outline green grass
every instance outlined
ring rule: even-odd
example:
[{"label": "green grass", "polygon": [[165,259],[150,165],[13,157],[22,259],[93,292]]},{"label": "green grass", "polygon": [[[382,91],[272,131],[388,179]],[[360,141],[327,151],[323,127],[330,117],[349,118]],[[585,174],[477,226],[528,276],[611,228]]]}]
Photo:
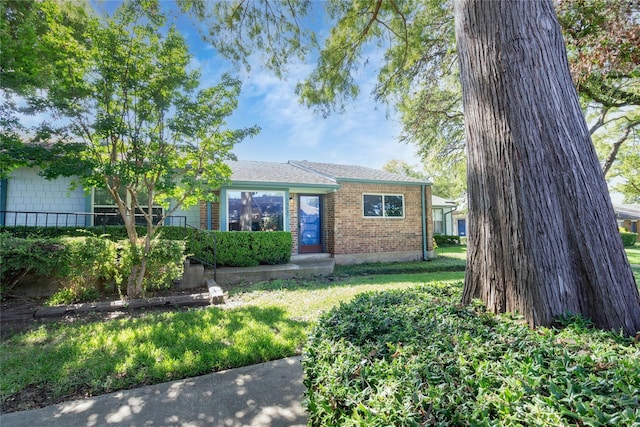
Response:
[{"label": "green grass", "polygon": [[637,243],[635,247],[629,247],[625,248],[629,262],[634,265],[640,265],[640,247]]},{"label": "green grass", "polygon": [[438,247],[436,250],[436,254],[439,256],[444,256],[459,259],[466,260],[466,255],[467,249],[466,245],[458,245],[454,246],[448,246]]},{"label": "green grass", "polygon": [[[14,336],[0,344],[0,399],[3,403],[13,398],[21,402],[17,408],[25,409],[34,406],[27,392],[35,390],[49,403],[81,395],[93,395],[212,372],[300,354],[311,328],[323,313],[364,293],[391,290],[410,290],[426,283],[441,282],[448,286],[459,286],[464,276],[464,247],[438,248],[439,257],[436,261],[408,263],[372,264],[337,267],[334,276],[325,279],[276,281],[232,288],[228,300],[238,306],[231,309],[211,308],[160,314],[147,314],[137,318],[78,324],[46,324],[35,330]],[[634,269],[636,280],[640,284],[640,269]]]},{"label": "green grass", "polygon": [[211,308],[159,314],[147,314],[142,317],[81,324],[49,324],[32,331],[16,335],[0,344],[0,397],[2,402],[16,400],[21,403],[11,409],[28,409],[34,404],[28,397],[28,390],[38,389],[38,396],[46,396],[45,402],[49,403],[80,395],[95,395],[138,386],[168,381],[300,354],[311,325],[323,312],[364,292],[391,289],[406,289],[433,280],[462,280],[463,271],[354,277],[344,276],[334,281],[276,281],[238,289],[231,293],[230,302],[242,304],[233,309]]}]

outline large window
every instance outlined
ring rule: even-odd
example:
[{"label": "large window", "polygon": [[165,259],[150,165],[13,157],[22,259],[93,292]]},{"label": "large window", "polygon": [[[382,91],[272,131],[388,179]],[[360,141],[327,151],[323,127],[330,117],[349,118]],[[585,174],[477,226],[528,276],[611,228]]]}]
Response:
[{"label": "large window", "polygon": [[363,194],[363,213],[364,217],[389,217],[400,218],[404,217],[404,199],[403,195],[382,194]]},{"label": "large window", "polygon": [[227,194],[228,231],[284,231],[284,206],[285,192],[270,192],[245,191],[228,191]]},{"label": "large window", "polygon": [[[113,199],[106,189],[99,188],[95,188],[93,194],[93,205],[94,219],[94,225],[122,225],[124,222]],[[159,221],[163,213],[163,208],[160,206],[153,206],[154,223]],[[136,208],[136,224],[145,226],[146,222],[140,210]],[[120,189],[120,197],[130,205],[132,202],[130,196],[127,195],[124,189]],[[146,194],[139,194],[137,200],[142,201],[146,199]],[[146,211],[148,206],[141,206]]]}]

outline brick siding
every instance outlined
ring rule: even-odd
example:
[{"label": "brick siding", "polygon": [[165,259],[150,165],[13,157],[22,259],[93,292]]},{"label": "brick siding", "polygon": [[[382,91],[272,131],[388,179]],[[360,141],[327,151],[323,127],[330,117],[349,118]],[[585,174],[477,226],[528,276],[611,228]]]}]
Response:
[{"label": "brick siding", "polygon": [[[418,251],[422,251],[422,202],[420,186],[410,186],[377,184],[343,183],[341,189],[327,197],[327,210],[334,213],[332,218],[327,221],[328,241],[328,248],[333,255],[344,254],[364,254],[368,253]],[[404,218],[368,217],[363,216],[363,195],[365,194],[402,194],[404,198]],[[428,212],[427,224],[431,224],[431,208]]]}]

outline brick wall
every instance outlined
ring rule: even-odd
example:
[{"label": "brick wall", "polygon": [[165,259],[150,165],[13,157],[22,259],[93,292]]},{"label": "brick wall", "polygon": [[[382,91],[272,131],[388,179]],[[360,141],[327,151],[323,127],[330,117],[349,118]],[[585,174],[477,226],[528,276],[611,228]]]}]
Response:
[{"label": "brick wall", "polygon": [[[212,230],[220,230],[220,193],[221,192],[217,191],[213,193],[218,197],[218,202],[211,202],[211,222]],[[200,229],[207,229],[207,202],[200,202]]]},{"label": "brick wall", "polygon": [[[334,212],[333,218],[327,221],[328,237],[328,246],[334,255],[347,254],[360,254],[390,252],[422,251],[422,202],[420,186],[409,186],[378,184],[342,183],[341,189],[327,197],[327,207],[329,212]],[[374,194],[402,194],[404,198],[404,218],[363,217],[363,193]],[[432,224],[430,207],[428,212],[427,224]]]}]

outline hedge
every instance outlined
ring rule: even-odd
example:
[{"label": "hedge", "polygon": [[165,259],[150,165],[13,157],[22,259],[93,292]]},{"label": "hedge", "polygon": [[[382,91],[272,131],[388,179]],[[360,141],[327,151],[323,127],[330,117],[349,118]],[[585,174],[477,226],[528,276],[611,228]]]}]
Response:
[{"label": "hedge", "polygon": [[116,254],[117,244],[108,240],[96,237],[22,238],[15,238],[6,233],[0,233],[0,243],[2,263],[0,263],[0,296],[6,295],[28,274],[53,277],[59,279],[63,287],[69,287],[81,291],[94,287],[100,282],[110,280],[117,276],[117,258]]},{"label": "hedge", "polygon": [[624,247],[631,247],[635,245],[638,240],[638,233],[624,232],[620,232],[620,235],[622,239]]},{"label": "hedge", "polygon": [[[0,243],[2,262],[0,266],[0,297],[4,296],[17,286],[27,274],[55,278],[60,281],[61,292],[52,298],[57,303],[67,303],[90,299],[89,296],[98,297],[98,287],[105,283],[123,284],[130,273],[134,260],[140,255],[134,252],[128,240],[120,240],[116,242],[97,236],[44,238],[17,238],[5,233],[0,233]],[[183,273],[185,245],[183,240],[154,240],[148,260],[143,286],[145,291],[169,288]]]},{"label": "hedge", "polygon": [[[185,251],[187,255],[217,266],[243,267],[256,266],[262,264],[286,264],[290,259],[292,247],[291,232],[235,232],[208,231],[187,227],[177,227],[167,226],[159,229],[157,235],[160,239],[185,241]],[[127,238],[126,229],[122,226],[99,226],[78,229],[71,227],[66,228],[46,227],[14,227],[0,228],[0,232],[5,231],[17,237],[46,237],[51,238],[63,236],[103,236],[116,242]],[[138,227],[138,234],[143,237],[146,233],[146,227]]]},{"label": "hedge", "polygon": [[434,239],[437,245],[440,246],[455,245],[459,245],[460,243],[460,236],[452,235],[444,235],[436,234],[435,236],[434,234]]}]

